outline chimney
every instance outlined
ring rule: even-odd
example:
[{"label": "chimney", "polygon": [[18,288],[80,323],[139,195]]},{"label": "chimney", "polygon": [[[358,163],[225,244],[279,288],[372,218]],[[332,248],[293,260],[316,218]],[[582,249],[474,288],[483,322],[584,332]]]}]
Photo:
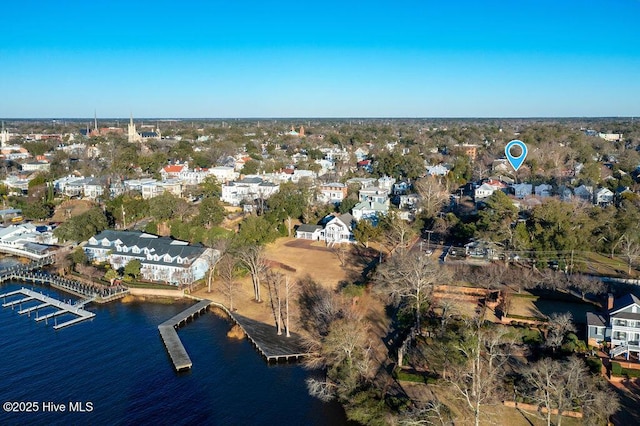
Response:
[{"label": "chimney", "polygon": [[608,293],[607,298],[607,311],[611,311],[613,309],[614,303],[614,297],[612,293]]}]

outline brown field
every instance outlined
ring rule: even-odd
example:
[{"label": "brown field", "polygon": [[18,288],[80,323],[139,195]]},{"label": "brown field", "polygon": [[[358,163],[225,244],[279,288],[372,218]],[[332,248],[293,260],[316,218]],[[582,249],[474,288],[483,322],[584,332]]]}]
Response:
[{"label": "brown field", "polygon": [[92,202],[87,200],[67,200],[59,205],[55,210],[54,214],[51,220],[54,222],[63,222],[70,218],[70,217],[74,217],[86,212],[96,205]]},{"label": "brown field", "polygon": [[[288,238],[281,238],[266,247],[266,256],[271,267],[295,280],[309,276],[322,285],[335,290],[341,281],[353,282],[352,278],[359,278],[363,267],[362,261],[356,256],[349,254],[354,247],[346,247],[345,265],[352,265],[342,267],[337,254],[328,249],[322,244]],[[248,275],[239,279],[240,284],[238,292],[234,298],[234,307],[238,309],[238,312],[253,319],[267,323],[273,323],[274,320],[269,302],[267,289],[263,288],[262,293],[263,303],[253,302],[253,291],[250,276]],[[195,295],[228,305],[228,299],[218,290],[215,280],[212,285],[212,292],[208,294],[206,284],[195,292]]]},{"label": "brown field", "polygon": [[[280,238],[274,243],[267,246],[266,251],[267,258],[274,262],[274,267],[278,264],[284,265],[284,268],[277,268],[282,272],[287,273],[290,277],[297,279],[310,276],[319,283],[330,288],[334,288],[342,281],[348,280],[353,273],[361,273],[348,263],[342,267],[338,255],[322,243],[303,240],[298,240],[294,238]],[[348,251],[354,247],[345,247]],[[289,268],[295,269],[294,273]]]}]

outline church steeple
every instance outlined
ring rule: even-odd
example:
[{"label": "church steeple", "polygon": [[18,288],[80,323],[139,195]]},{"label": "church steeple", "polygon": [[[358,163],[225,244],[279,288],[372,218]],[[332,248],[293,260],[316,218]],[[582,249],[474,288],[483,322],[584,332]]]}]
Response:
[{"label": "church steeple", "polygon": [[130,116],[130,122],[128,126],[128,142],[133,143],[139,142],[141,141],[141,137],[137,132],[135,124],[134,125],[132,114]]}]

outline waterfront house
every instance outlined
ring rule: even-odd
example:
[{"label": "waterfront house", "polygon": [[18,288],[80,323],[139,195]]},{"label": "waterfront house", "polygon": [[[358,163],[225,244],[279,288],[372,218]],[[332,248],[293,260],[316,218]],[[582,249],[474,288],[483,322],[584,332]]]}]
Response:
[{"label": "waterfront house", "polygon": [[607,300],[607,312],[606,316],[602,314],[589,312],[586,317],[587,321],[587,333],[588,345],[597,346],[606,342],[610,343],[610,355],[613,359],[618,356],[623,356],[628,360],[633,356],[637,362],[640,357],[640,299],[630,293],[615,300],[610,293]]},{"label": "waterfront house", "polygon": [[123,231],[105,230],[89,239],[83,249],[89,260],[95,262],[109,262],[114,270],[122,269],[132,260],[136,259],[141,262],[141,277],[146,280],[167,283],[173,285],[187,285],[203,278],[210,267],[220,255],[219,251],[201,246],[190,245],[188,242],[136,231]]}]

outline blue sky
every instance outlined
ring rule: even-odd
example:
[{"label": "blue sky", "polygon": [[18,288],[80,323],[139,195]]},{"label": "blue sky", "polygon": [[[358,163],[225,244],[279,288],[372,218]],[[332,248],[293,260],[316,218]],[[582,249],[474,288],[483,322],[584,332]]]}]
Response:
[{"label": "blue sky", "polygon": [[516,117],[539,116],[640,116],[640,0],[522,1],[346,1],[298,2],[122,0],[98,1],[21,1],[4,3],[0,13],[0,118],[91,117],[95,109],[99,117],[196,117]]}]

